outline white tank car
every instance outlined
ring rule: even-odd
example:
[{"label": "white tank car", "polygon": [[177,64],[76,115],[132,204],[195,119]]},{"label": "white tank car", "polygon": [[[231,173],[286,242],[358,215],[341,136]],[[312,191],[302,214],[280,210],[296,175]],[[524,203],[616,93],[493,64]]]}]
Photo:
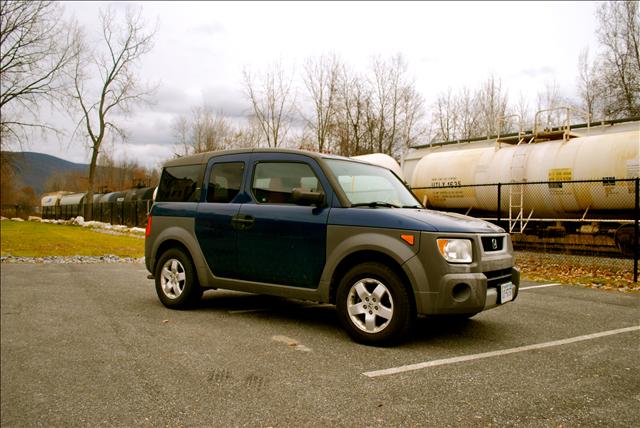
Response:
[{"label": "white tank car", "polygon": [[351,157],[351,158],[387,168],[394,172],[401,179],[405,180],[405,176],[398,162],[392,157],[388,155],[380,153],[375,153],[371,154],[355,156]]},{"label": "white tank car", "polygon": [[[524,205],[523,210],[535,218],[558,218],[575,217],[578,212],[607,210],[613,213],[634,208],[634,183],[614,180],[640,177],[640,121],[629,122],[578,129],[572,129],[564,139],[562,132],[547,133],[547,138],[560,138],[542,142],[529,142],[526,138],[518,145],[518,138],[464,143],[435,145],[413,150],[404,157],[403,171],[418,198],[431,208],[491,211],[495,212],[498,204],[496,186],[478,187],[449,187],[484,184],[586,180],[597,180],[602,181],[594,185],[582,184],[559,184],[522,186]],[[517,191],[517,186],[503,186],[500,209],[505,214],[509,209],[509,191]]]}]

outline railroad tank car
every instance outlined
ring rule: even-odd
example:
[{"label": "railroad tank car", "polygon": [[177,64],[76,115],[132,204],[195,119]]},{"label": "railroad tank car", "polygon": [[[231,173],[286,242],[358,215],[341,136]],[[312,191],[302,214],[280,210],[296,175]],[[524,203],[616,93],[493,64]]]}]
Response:
[{"label": "railroad tank car", "polygon": [[60,218],[64,219],[68,219],[82,214],[81,208],[84,204],[86,193],[73,193],[61,197],[59,205],[60,205]]},{"label": "railroad tank car", "polygon": [[[123,210],[122,205],[126,192],[124,191],[115,191],[117,192],[112,192],[102,195],[98,202],[99,207],[98,212],[100,221],[115,224],[121,224],[124,216],[122,212]],[[95,215],[95,208],[94,213]]]},{"label": "railroad tank car", "polygon": [[[554,129],[470,142],[448,142],[416,148],[407,153],[403,159],[402,170],[417,197],[429,208],[461,212],[493,221],[500,217],[501,225],[516,233],[513,238],[516,246],[526,244],[526,248],[571,246],[582,252],[609,252],[608,248],[616,248],[626,256],[634,255],[635,179],[640,177],[640,120],[636,119],[615,121],[594,126],[584,125]],[[501,184],[499,193],[497,183]]]},{"label": "railroad tank car", "polygon": [[405,179],[404,174],[400,166],[396,160],[392,157],[388,155],[380,153],[374,153],[372,154],[353,156],[350,158],[359,160],[377,165],[382,166],[394,172],[399,178]]},{"label": "railroad tank car", "polygon": [[123,222],[131,226],[136,226],[144,224],[146,221],[147,214],[150,208],[150,204],[153,203],[153,194],[155,190],[155,187],[146,187],[142,188],[134,188],[125,192],[124,200],[126,208],[125,219]]},{"label": "railroad tank car", "polygon": [[[609,215],[622,215],[624,211],[633,210],[635,201],[633,183],[616,181],[622,179],[631,179],[640,176],[640,121],[605,127],[598,127],[572,132],[568,137],[559,133],[554,134],[563,138],[537,142],[520,141],[512,145],[496,139],[472,143],[444,144],[415,150],[404,159],[403,170],[415,194],[430,207],[438,209],[497,211],[498,195],[495,187],[454,187],[481,184],[602,180],[599,185],[550,184],[545,186],[523,186],[524,211],[536,217],[561,218],[575,217],[577,213],[607,211]],[[509,209],[509,193],[517,186],[505,186],[501,200],[501,212],[506,215]]]},{"label": "railroad tank car", "polygon": [[44,194],[41,199],[41,214],[43,219],[57,219],[60,215],[60,201],[62,197],[70,194],[73,192],[59,191]]}]

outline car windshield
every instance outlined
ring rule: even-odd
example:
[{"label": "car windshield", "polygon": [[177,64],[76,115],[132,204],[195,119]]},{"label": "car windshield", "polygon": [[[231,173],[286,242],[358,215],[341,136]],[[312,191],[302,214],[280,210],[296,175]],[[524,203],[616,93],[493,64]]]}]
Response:
[{"label": "car windshield", "polygon": [[325,159],[347,197],[353,206],[412,208],[417,208],[421,207],[420,203],[401,181],[389,170],[379,166],[346,160],[334,159]]}]

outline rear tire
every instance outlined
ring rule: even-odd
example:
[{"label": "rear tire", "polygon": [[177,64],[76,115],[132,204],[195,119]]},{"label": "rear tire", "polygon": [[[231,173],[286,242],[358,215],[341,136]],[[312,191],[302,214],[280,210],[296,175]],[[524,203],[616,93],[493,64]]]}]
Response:
[{"label": "rear tire", "polygon": [[337,312],[341,323],[348,334],[354,341],[369,345],[387,345],[399,342],[407,336],[413,324],[415,317],[415,311],[408,291],[397,274],[389,266],[375,262],[367,262],[356,266],[349,270],[339,284],[336,297]]},{"label": "rear tire", "polygon": [[156,266],[155,277],[155,281],[156,291],[160,300],[164,306],[174,309],[184,309],[192,306],[200,300],[203,290],[199,285],[195,269],[191,259],[184,251],[178,248],[171,248],[162,254]]}]

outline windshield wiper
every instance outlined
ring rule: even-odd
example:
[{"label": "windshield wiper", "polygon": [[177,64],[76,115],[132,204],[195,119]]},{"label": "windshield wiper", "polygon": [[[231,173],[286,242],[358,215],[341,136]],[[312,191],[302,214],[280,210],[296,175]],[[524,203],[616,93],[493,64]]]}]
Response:
[{"label": "windshield wiper", "polygon": [[417,205],[403,205],[402,208],[414,208],[418,209],[422,208],[421,206]]},{"label": "windshield wiper", "polygon": [[390,203],[381,201],[370,201],[372,202],[356,203],[351,205],[351,207],[366,206],[374,208],[378,207],[399,208],[401,206]]}]

